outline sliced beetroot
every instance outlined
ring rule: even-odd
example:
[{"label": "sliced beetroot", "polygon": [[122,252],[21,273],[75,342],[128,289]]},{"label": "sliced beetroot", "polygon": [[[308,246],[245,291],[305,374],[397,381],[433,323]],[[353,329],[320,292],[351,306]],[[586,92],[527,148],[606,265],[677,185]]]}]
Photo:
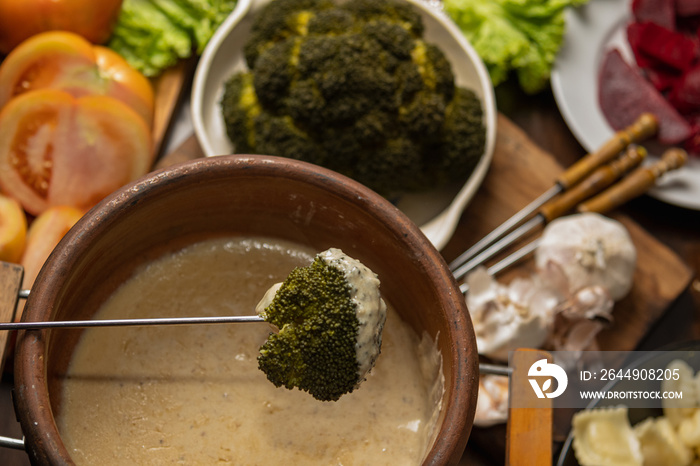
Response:
[{"label": "sliced beetroot", "polygon": [[663,144],[677,144],[687,139],[691,134],[691,127],[684,119],[644,77],[628,64],[617,49],[611,49],[605,54],[598,78],[598,99],[601,110],[611,127],[616,130],[620,130],[628,126],[644,112],[650,112],[657,117],[659,124],[657,139]]},{"label": "sliced beetroot", "polygon": [[649,81],[659,92],[663,93],[672,89],[677,85],[681,78],[682,74],[664,67],[650,67],[643,70],[645,75]]},{"label": "sliced beetroot", "polygon": [[675,107],[680,113],[690,113],[697,112],[700,107],[700,65],[696,65],[684,73],[669,93],[668,98],[669,103]]},{"label": "sliced beetroot", "polygon": [[657,68],[662,66],[662,63],[642,50],[641,46],[642,34],[645,28],[644,24],[646,23],[633,22],[628,24],[626,31],[628,42],[633,53],[637,64],[641,68]]},{"label": "sliced beetroot", "polygon": [[697,55],[697,45],[695,41],[683,34],[666,28],[652,22],[643,22],[628,26],[628,39],[633,49],[643,56],[647,56],[658,62],[678,70],[685,71],[690,67]]},{"label": "sliced beetroot", "polygon": [[700,134],[696,133],[690,137],[684,145],[684,148],[688,154],[695,156],[700,156]]},{"label": "sliced beetroot", "polygon": [[696,61],[700,56],[700,16],[696,16],[692,18],[694,18],[697,24],[693,24],[689,29],[689,31],[686,36],[695,43],[695,47],[697,55],[696,56]]},{"label": "sliced beetroot", "polygon": [[688,117],[688,120],[691,125],[692,132],[690,137],[686,140],[684,144],[684,148],[688,153],[696,156],[700,154],[700,115],[696,114]]},{"label": "sliced beetroot", "polygon": [[697,37],[698,31],[699,26],[700,28],[700,14],[689,16],[676,16],[676,26],[675,30],[678,32],[682,32],[689,35],[691,37]]},{"label": "sliced beetroot", "polygon": [[675,6],[676,14],[683,17],[696,15],[700,14],[700,1],[696,0],[675,0]]},{"label": "sliced beetroot", "polygon": [[[632,12],[634,17],[637,22],[653,22],[659,25],[667,28],[671,30],[675,30],[675,23],[676,13],[673,0],[632,0]],[[696,0],[685,0],[688,1],[698,1]]]}]

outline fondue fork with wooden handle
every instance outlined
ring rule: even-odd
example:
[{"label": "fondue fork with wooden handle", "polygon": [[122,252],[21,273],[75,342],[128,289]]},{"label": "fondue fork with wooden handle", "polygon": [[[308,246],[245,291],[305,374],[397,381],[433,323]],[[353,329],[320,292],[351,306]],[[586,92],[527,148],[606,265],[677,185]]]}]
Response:
[{"label": "fondue fork with wooden handle", "polygon": [[453,271],[454,278],[459,279],[518,240],[533,232],[536,228],[544,225],[559,217],[572,209],[581,202],[598,193],[609,186],[630,170],[638,166],[647,155],[647,151],[643,147],[631,144],[620,157],[607,164],[597,168],[594,172],[557,198],[543,205],[539,210],[537,214],[486,249]]},{"label": "fondue fork with wooden handle", "polygon": [[658,126],[656,118],[652,114],[644,113],[630,126],[618,132],[595,151],[582,158],[560,175],[552,187],[480,240],[450,263],[450,269],[454,271],[460,268],[478,254],[518,226],[546,203],[577,184],[597,168],[613,159],[631,144],[640,142],[650,137],[656,133]]},{"label": "fondue fork with wooden handle", "polygon": [[[686,163],[688,155],[682,148],[670,148],[664,152],[660,160],[648,166],[639,167],[617,183],[590,199],[578,205],[575,210],[580,213],[589,212],[606,213],[634,198],[639,196],[655,185],[657,180],[667,172],[680,168]],[[509,267],[535,251],[539,244],[539,240],[537,239],[525,245],[486,270],[490,275],[494,275]],[[464,293],[468,292],[469,286],[464,282],[459,289]]]}]

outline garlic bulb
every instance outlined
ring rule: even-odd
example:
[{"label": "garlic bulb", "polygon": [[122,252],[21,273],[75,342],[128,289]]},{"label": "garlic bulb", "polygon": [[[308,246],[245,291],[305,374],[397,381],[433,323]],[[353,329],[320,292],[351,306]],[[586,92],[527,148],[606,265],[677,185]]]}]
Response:
[{"label": "garlic bulb", "polygon": [[613,300],[619,300],[628,293],[632,285],[634,271],[636,264],[636,250],[625,227],[619,222],[596,213],[583,213],[560,218],[551,222],[545,229],[535,255],[536,266],[540,269],[546,268],[549,261],[558,264],[564,271],[569,281],[569,292],[574,293],[583,288],[591,286],[600,286],[606,288]]}]

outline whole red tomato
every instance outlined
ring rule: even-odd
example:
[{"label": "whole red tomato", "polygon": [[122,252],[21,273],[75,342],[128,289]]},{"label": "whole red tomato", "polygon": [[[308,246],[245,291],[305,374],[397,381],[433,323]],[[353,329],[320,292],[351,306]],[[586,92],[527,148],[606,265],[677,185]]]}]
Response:
[{"label": "whole red tomato", "polygon": [[62,30],[74,32],[84,37],[94,44],[104,43],[110,36],[120,11],[122,0],[0,0],[0,53],[6,54],[24,40],[38,33],[51,30]]}]

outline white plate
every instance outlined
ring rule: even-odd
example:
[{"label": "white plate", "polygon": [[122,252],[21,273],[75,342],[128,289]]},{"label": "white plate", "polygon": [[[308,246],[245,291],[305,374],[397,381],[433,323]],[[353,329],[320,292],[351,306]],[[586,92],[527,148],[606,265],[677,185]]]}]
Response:
[{"label": "white plate", "polygon": [[[606,51],[612,47],[617,47],[628,60],[633,63],[632,55],[625,37],[625,27],[631,16],[630,7],[631,0],[590,0],[585,6],[567,11],[567,27],[563,45],[555,62],[551,77],[552,89],[559,108],[571,131],[586,150],[593,151],[614,134],[614,130],[609,126],[598,104],[597,87],[599,66]],[[664,176],[650,193],[654,197],[667,203],[691,209],[700,210],[700,157],[691,157],[685,167]],[[650,163],[656,157],[650,157]]]},{"label": "white plate", "polygon": [[[495,143],[497,115],[493,88],[484,64],[458,28],[441,12],[425,4],[419,0],[411,1],[421,12],[424,20],[426,40],[440,46],[452,64],[457,84],[471,89],[481,98],[486,129],[486,141],[485,152],[471,176],[462,184],[422,194],[405,195],[396,201],[396,205],[414,221],[438,250],[445,246],[453,234],[462,212],[481,184],[490,164]],[[195,73],[191,103],[194,130],[205,154],[211,156],[234,153],[235,149],[227,137],[219,105],[224,83],[234,72],[246,69],[242,48],[249,32],[254,14],[269,0],[252,0],[247,13],[242,18],[229,20],[216,32],[203,53]]]}]

